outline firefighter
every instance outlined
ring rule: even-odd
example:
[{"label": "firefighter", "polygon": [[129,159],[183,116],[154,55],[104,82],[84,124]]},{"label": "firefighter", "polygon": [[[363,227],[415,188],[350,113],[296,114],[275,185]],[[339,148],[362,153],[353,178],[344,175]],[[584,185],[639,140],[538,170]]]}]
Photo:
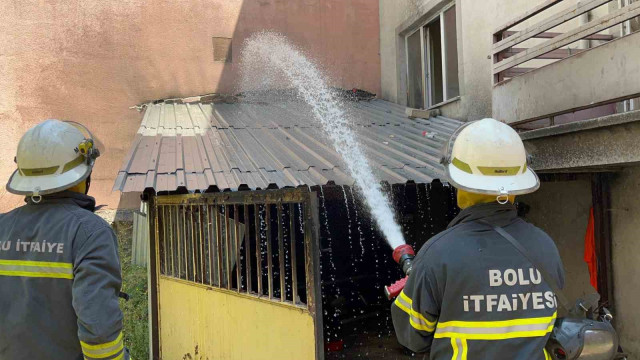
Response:
[{"label": "firefighter", "polygon": [[27,131],[19,142],[16,159],[17,167],[7,184],[7,190],[12,193],[26,196],[26,205],[0,216],[0,360],[29,359],[129,359],[128,352],[123,346],[122,313],[119,307],[121,276],[116,237],[109,224],[95,214],[95,200],[87,195],[92,169],[99,153],[88,130],[79,124],[54,120],[46,120]]},{"label": "firefighter", "polygon": [[518,218],[514,204],[515,195],[530,193],[539,188],[539,180],[535,173],[527,167],[527,155],[519,135],[509,126],[492,118],[469,123],[453,135],[447,146],[443,160],[448,180],[457,190],[457,201],[461,211],[446,230],[436,235],[425,244],[416,255],[406,286],[391,306],[393,323],[399,343],[417,353],[430,353],[430,359],[549,359],[544,348],[557,316],[557,301],[549,285],[544,282],[540,272],[510,243],[492,227],[501,227],[518,240],[545,269],[562,288],[564,281],[564,270],[558,251],[552,239],[540,229]]}]

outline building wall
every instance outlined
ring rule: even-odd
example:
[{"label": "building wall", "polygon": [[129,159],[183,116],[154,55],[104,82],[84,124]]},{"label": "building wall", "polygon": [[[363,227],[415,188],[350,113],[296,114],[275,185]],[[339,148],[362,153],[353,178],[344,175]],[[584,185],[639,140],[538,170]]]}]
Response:
[{"label": "building wall", "polygon": [[[611,166],[622,166],[626,164],[640,162],[640,148],[637,144],[640,133],[640,111],[636,111],[607,116],[591,120],[584,121],[528,132],[522,134],[527,151],[533,155],[532,167],[537,170],[553,171],[560,169],[579,169]],[[561,131],[571,129],[565,133]]]},{"label": "building wall", "polygon": [[538,71],[532,71],[496,85],[493,92],[493,114],[495,118],[510,123],[543,116],[606,101],[610,99],[621,98],[630,94],[640,93],[640,64],[632,59],[640,58],[640,34],[633,34],[615,40],[586,52],[580,53],[557,62]]},{"label": "building wall", "polygon": [[398,55],[399,49],[396,42],[401,40],[396,33],[396,27],[406,19],[420,12],[418,8],[422,0],[380,0],[379,4],[380,34],[381,87],[381,98],[393,102],[401,104],[406,104],[406,98],[398,97],[398,68],[403,66],[399,63]]},{"label": "building wall", "polygon": [[[637,260],[640,249],[638,238],[638,230],[640,226],[640,193],[640,166],[627,167],[611,181],[611,207],[612,253],[614,302],[613,307],[617,330],[621,339],[621,344],[626,352],[631,354],[630,359],[640,359],[640,340],[637,335],[640,331],[640,313],[637,309],[637,300],[640,295],[640,290],[634,285],[640,277],[640,267]],[[517,198],[530,206],[530,212],[525,216],[526,220],[540,227],[552,237],[558,246],[566,271],[566,293],[570,300],[593,291],[589,281],[588,269],[583,259],[585,235],[589,212],[592,202],[589,175],[584,175],[576,180],[570,181],[543,182],[539,191]]]},{"label": "building wall", "polygon": [[[456,0],[459,78],[461,95],[459,100],[439,107],[445,116],[465,120],[472,120],[492,116],[492,94],[493,88],[491,51],[493,30],[544,1],[518,0],[506,1],[490,0],[484,1]],[[431,17],[429,13],[435,9],[451,2],[451,0],[380,0],[380,17],[381,75],[381,94],[383,99],[406,105],[406,67],[404,38],[408,33],[422,25]],[[513,30],[520,30],[570,6],[575,6],[578,0],[567,0],[513,28]],[[578,26],[582,20],[577,18],[551,30],[558,32],[563,32]],[[528,67],[537,67],[550,63],[546,60],[534,60],[521,66]],[[530,47],[547,40],[531,39],[517,46],[521,47]],[[605,7],[595,10],[591,17],[600,17],[607,11]],[[575,48],[585,46],[579,42],[568,47]]]},{"label": "building wall", "polygon": [[[0,1],[0,135],[0,182],[6,182],[14,168],[13,158],[21,134],[36,123],[47,118],[74,120],[85,124],[94,132],[103,153],[94,171],[91,194],[97,197],[97,203],[117,208],[121,194],[111,192],[115,177],[141,121],[141,114],[128,107],[155,99],[190,96],[216,92],[233,93],[237,82],[239,56],[243,40],[255,31],[274,30],[285,34],[325,69],[333,85],[348,88],[357,87],[376,93],[380,92],[380,83],[378,2],[368,0],[220,0],[174,1],[170,0],[84,1],[63,1],[44,0],[35,2]],[[232,38],[232,63],[213,62],[212,36]],[[7,194],[3,185],[0,190],[0,211],[5,211],[22,202],[19,197]]]},{"label": "building wall", "polygon": [[611,203],[612,251],[613,274],[616,321],[616,327],[621,337],[621,344],[625,351],[632,354],[631,359],[640,360],[640,312],[637,305],[640,294],[640,289],[637,285],[640,278],[640,267],[638,263],[638,257],[640,253],[640,242],[638,238],[638,229],[640,229],[640,180],[640,166],[626,168],[611,182]]},{"label": "building wall", "polygon": [[565,270],[565,292],[569,300],[572,301],[586,294],[596,292],[590,284],[588,268],[583,258],[584,250],[584,242],[592,200],[590,179],[588,175],[571,181],[563,181],[543,182],[539,190],[532,194],[518,197],[518,201],[522,201],[530,206],[530,212],[525,216],[526,220],[541,228],[555,241],[561,256]]},{"label": "building wall", "polygon": [[[517,0],[506,2],[499,2],[494,0],[484,1],[458,0],[456,3],[459,77],[461,94],[460,100],[441,107],[444,115],[465,120],[491,116],[491,60],[487,58],[490,53],[492,31],[507,19],[514,16],[527,7],[532,6],[528,0]],[[404,40],[406,34],[424,23],[430,16],[432,9],[451,2],[447,0],[380,0],[380,30],[382,99],[406,105],[406,66]]]},{"label": "building wall", "polygon": [[[540,4],[542,0],[487,1],[457,0],[459,71],[461,95],[460,100],[440,107],[444,115],[464,120],[472,120],[488,116],[497,116],[492,110],[491,39],[494,29],[511,19]],[[622,346],[632,354],[631,359],[640,359],[640,342],[637,335],[640,331],[640,314],[635,305],[640,292],[635,284],[640,276],[637,255],[640,251],[640,243],[637,239],[640,226],[640,191],[640,167],[627,167],[613,182],[611,187],[612,205],[611,211],[612,223],[614,295],[617,319],[616,326],[620,333]],[[544,182],[538,192],[518,198],[532,207],[526,219],[542,228],[556,241],[566,270],[566,290],[571,299],[593,291],[589,281],[588,269],[583,259],[585,235],[592,198],[589,176],[585,176],[573,181]],[[425,22],[424,15],[449,0],[380,0],[381,87],[383,99],[406,105],[406,68],[403,31],[416,28]],[[581,141],[590,131],[561,136],[547,137],[528,141],[528,149],[534,154],[534,165],[542,160],[557,163],[561,160],[567,160],[563,166],[549,166],[547,162],[539,167],[559,170],[577,158],[592,161],[599,148],[611,143],[610,138],[620,138],[608,133],[598,142]],[[578,0],[567,0],[518,26],[517,31],[569,6],[574,6]],[[590,12],[589,19],[594,20],[617,8],[616,1]],[[628,143],[605,153],[617,158],[632,153],[635,147]],[[550,31],[565,32],[582,24],[587,20],[583,16]],[[574,49],[599,45],[598,41],[579,41],[567,47]],[[594,90],[593,85],[582,88],[576,88],[561,95],[574,96],[575,90],[584,93]],[[501,111],[511,111],[515,100],[527,100],[520,98],[502,103]],[[550,61],[536,60],[522,65],[524,67],[539,67]],[[533,39],[518,46],[531,47],[545,40]],[[600,33],[619,36],[619,26]],[[570,76],[574,72],[569,68],[554,78]],[[522,88],[529,91],[535,88],[535,80]],[[616,164],[627,166],[632,160],[627,159]],[[560,147],[560,140],[566,140],[567,146]],[[568,109],[572,99],[566,99]],[[625,40],[618,40],[616,44],[623,44]],[[628,128],[636,125],[630,124],[621,127]],[[619,79],[615,75],[607,79]],[[609,48],[618,46],[612,43]]]}]

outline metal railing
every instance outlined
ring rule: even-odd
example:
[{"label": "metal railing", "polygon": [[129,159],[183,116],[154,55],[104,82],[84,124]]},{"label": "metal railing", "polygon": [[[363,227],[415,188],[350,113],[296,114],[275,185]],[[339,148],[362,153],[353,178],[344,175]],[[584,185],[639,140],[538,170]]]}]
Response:
[{"label": "metal railing", "polygon": [[[510,31],[508,30],[555,6],[564,0],[547,0],[495,30],[493,34],[492,54],[493,58],[493,74],[494,84],[536,69],[535,67],[518,67],[523,64],[534,59],[557,60],[571,56],[587,49],[565,49],[565,47],[579,40],[593,40],[608,41],[613,39],[612,35],[598,33],[640,15],[640,2],[633,3],[610,12],[606,15],[588,22],[564,33],[548,32],[554,28],[613,1],[611,0],[591,0],[581,1],[519,31]],[[529,48],[515,47],[532,38],[543,39],[550,39]]]},{"label": "metal railing", "polygon": [[307,189],[283,189],[264,191],[156,196],[154,202],[155,237],[157,246],[157,272],[160,277],[173,278],[199,285],[226,290],[292,306],[308,308],[315,314],[319,287],[319,266],[317,248],[317,200],[315,194]]}]

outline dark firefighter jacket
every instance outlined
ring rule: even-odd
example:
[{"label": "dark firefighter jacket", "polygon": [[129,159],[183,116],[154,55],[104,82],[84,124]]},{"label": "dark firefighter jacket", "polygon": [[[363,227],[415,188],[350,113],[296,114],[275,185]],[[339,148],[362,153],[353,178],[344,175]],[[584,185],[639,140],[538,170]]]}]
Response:
[{"label": "dark firefighter jacket", "polygon": [[31,359],[73,360],[84,359],[128,359],[122,338],[122,317],[118,297],[121,286],[121,274],[115,234],[106,222],[93,213],[95,202],[91,197],[71,192],[63,192],[43,197],[39,205],[29,201],[26,205],[0,216],[0,360]]},{"label": "dark firefighter jacket", "polygon": [[452,222],[447,229],[429,240],[416,255],[411,273],[404,289],[391,306],[394,327],[400,343],[415,352],[430,352],[430,359],[440,360],[513,359],[540,360],[549,358],[544,348],[557,316],[557,304],[554,294],[533,265],[491,227],[477,221],[483,220],[503,228],[521,243],[562,288],[564,284],[564,272],[557,248],[551,238],[541,230],[517,217],[515,205],[493,203],[476,205],[463,210]]}]

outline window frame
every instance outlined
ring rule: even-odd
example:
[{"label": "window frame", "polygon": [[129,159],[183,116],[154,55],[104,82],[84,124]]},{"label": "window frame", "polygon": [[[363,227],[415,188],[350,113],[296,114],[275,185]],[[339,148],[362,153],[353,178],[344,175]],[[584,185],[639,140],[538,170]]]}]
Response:
[{"label": "window frame", "polygon": [[[409,37],[420,31],[421,47],[421,76],[423,93],[422,96],[423,108],[428,109],[443,105],[458,99],[460,95],[448,98],[447,89],[447,56],[445,48],[445,23],[444,16],[445,12],[455,6],[456,2],[452,1],[441,9],[435,14],[420,24],[417,28],[412,31],[407,33],[404,38],[405,44],[405,51],[406,67],[405,67],[407,82],[407,103],[409,103],[410,93],[409,84],[408,80],[410,76],[409,69]],[[430,43],[427,26],[438,20],[440,21],[440,37],[442,64],[441,68],[442,76],[442,87],[443,101],[436,103],[433,102],[433,90],[431,84],[431,79],[432,75],[430,71],[431,67],[430,60]],[[456,25],[456,47],[458,39]],[[458,73],[458,85],[460,80]],[[458,20],[456,16],[456,24]]]}]

